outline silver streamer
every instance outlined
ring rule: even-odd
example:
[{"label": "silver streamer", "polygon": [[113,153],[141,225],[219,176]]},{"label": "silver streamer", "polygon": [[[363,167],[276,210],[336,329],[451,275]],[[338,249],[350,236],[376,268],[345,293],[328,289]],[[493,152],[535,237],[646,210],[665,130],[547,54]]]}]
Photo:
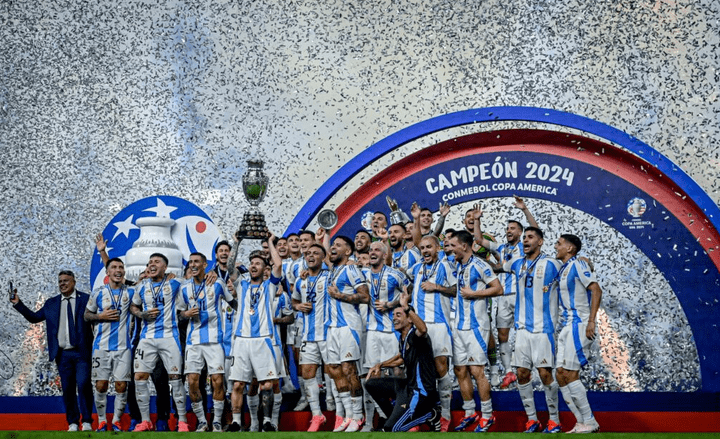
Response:
[{"label": "silver streamer", "polygon": [[[176,195],[200,205],[229,237],[247,208],[240,183],[246,160],[262,158],[272,180],[265,203],[269,227],[281,233],[307,199],[340,166],[378,140],[409,125],[439,115],[472,108],[507,105],[546,107],[583,115],[634,135],[675,161],[718,202],[719,137],[720,6],[715,0],[562,1],[375,0],[359,4],[337,0],[257,2],[247,1],[0,1],[0,186],[4,207],[0,230],[0,281],[14,280],[24,301],[32,307],[57,293],[56,276],[62,268],[76,271],[80,290],[87,290],[93,238],[121,208],[150,195]],[[599,221],[565,207],[530,200],[540,222],[548,225],[551,238],[571,227],[586,241],[587,253],[596,263],[605,295],[602,334],[598,354],[584,378],[599,390],[695,390],[700,382],[697,353],[685,316],[662,274],[627,241]],[[29,325],[4,302],[0,332],[0,395],[60,394],[55,366],[47,362],[43,325]],[[439,133],[395,151],[360,174],[332,200],[335,205],[381,168],[447,134]],[[498,218],[490,230],[500,233],[506,216],[514,214],[505,200],[495,200]],[[464,133],[489,127],[466,127],[451,131]]]}]

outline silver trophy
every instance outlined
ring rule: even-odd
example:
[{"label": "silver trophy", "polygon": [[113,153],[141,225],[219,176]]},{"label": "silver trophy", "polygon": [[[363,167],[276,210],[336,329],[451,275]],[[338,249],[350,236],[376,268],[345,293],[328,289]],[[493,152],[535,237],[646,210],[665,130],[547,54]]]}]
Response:
[{"label": "silver trophy", "polygon": [[391,210],[390,219],[391,225],[401,224],[402,225],[411,221],[408,215],[401,210],[398,205],[396,200],[392,199],[388,196],[386,196],[386,200]]},{"label": "silver trophy", "polygon": [[264,214],[257,208],[265,196],[269,179],[263,171],[263,161],[248,161],[248,168],[242,178],[243,191],[245,196],[251,207],[251,211],[244,214],[242,222],[236,234],[237,239],[267,239],[270,235],[265,221]]},{"label": "silver trophy", "polygon": [[323,209],[318,215],[317,219],[318,223],[322,228],[326,230],[330,230],[336,226],[338,222],[338,218],[337,213],[330,209]]}]

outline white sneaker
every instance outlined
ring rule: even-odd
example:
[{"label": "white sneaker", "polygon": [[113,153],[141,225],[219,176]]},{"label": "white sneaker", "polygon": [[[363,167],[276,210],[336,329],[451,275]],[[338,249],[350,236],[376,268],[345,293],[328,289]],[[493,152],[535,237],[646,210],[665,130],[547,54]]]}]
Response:
[{"label": "white sneaker", "polygon": [[360,431],[363,432],[372,432],[372,425],[369,423],[365,423]]},{"label": "white sneaker", "polygon": [[85,422],[83,423],[82,424],[82,431],[92,431],[92,427],[91,423]]},{"label": "white sneaker", "polygon": [[596,420],[593,417],[589,422],[583,423],[578,423],[573,430],[575,430],[575,433],[582,434],[589,433],[593,433],[599,431],[600,427]]},{"label": "white sneaker", "polygon": [[490,367],[490,383],[492,387],[499,387],[501,383],[501,382],[498,365],[494,365]]},{"label": "white sneaker", "polygon": [[298,402],[293,411],[302,411],[306,410],[309,406],[309,403],[306,398],[301,398]]},{"label": "white sneaker", "polygon": [[79,427],[78,424],[74,423],[70,424],[69,425],[68,431],[71,432],[75,432],[79,431]]},{"label": "white sneaker", "polygon": [[363,420],[359,420],[351,419],[344,431],[347,432],[355,432],[359,431],[363,423]]},{"label": "white sneaker", "polygon": [[251,432],[259,432],[259,422],[254,424],[252,422],[251,424],[248,431]]},{"label": "white sneaker", "polygon": [[217,422],[213,422],[213,432],[218,432],[222,433],[223,431],[221,423]]}]

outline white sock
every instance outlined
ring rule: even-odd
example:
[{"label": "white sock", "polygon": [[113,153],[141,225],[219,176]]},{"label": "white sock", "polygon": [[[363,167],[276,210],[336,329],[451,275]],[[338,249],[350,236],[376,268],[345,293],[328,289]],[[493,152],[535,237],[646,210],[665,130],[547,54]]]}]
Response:
[{"label": "white sock", "polygon": [[341,398],[334,380],[331,380],[331,387],[333,398],[335,402],[336,408],[336,416],[343,418],[346,416],[345,412],[345,408],[342,402]]},{"label": "white sock", "polygon": [[560,424],[559,417],[559,410],[558,385],[556,381],[553,381],[549,386],[547,385],[544,386],[545,390],[546,401],[550,420],[554,421],[556,423]]},{"label": "white sock", "polygon": [[529,420],[538,420],[536,412],[532,383],[531,381],[525,384],[518,384],[518,391],[525,410]]},{"label": "white sock", "polygon": [[463,409],[465,413],[465,417],[467,417],[471,416],[475,413],[476,409],[476,405],[474,399],[470,400],[464,400],[462,406]]},{"label": "white sock", "polygon": [[509,342],[501,342],[499,344],[498,351],[500,355],[500,360],[504,370],[505,375],[512,370],[511,365],[512,350]]},{"label": "white sock", "polygon": [[169,382],[172,388],[173,398],[175,402],[177,411],[178,419],[179,422],[187,422],[186,411],[186,395],[185,388],[181,380],[177,379],[178,380],[170,380]]},{"label": "white sock", "polygon": [[344,409],[344,417],[351,418],[353,414],[353,405],[349,390],[348,392],[343,392],[338,394],[340,402]]},{"label": "white sock", "polygon": [[373,424],[375,413],[375,402],[369,393],[365,388],[365,384],[366,380],[362,378],[361,383],[363,387],[363,403],[365,411],[366,424],[372,426]]},{"label": "white sock", "polygon": [[191,406],[193,411],[198,419],[198,423],[207,423],[206,417],[205,415],[203,406],[202,401],[198,401],[200,402],[191,402]]},{"label": "white sock", "polygon": [[136,399],[141,416],[141,422],[150,421],[150,410],[149,406],[150,398],[150,394],[147,380],[135,380],[136,394]]},{"label": "white sock", "polygon": [[243,424],[242,423],[242,414],[240,413],[233,413],[232,416],[233,423],[237,423],[239,425]]},{"label": "white sock", "polygon": [[451,415],[450,408],[452,393],[452,379],[447,372],[446,375],[438,379],[438,390],[440,398],[441,408],[442,412],[441,416],[446,419],[451,419]]},{"label": "white sock", "polygon": [[317,378],[313,378],[304,380],[306,391],[307,399],[313,416],[318,416],[322,415],[319,399],[320,392],[317,381]]},{"label": "white sock", "polygon": [[283,393],[279,392],[274,394],[272,413],[272,424],[279,428],[279,416],[282,403],[282,394]]},{"label": "white sock", "polygon": [[569,386],[567,385],[562,387],[558,387],[563,396],[565,402],[575,417],[578,423],[583,423],[583,418],[577,407],[574,402]]},{"label": "white sock", "polygon": [[360,422],[363,418],[363,399],[362,395],[360,396],[351,396],[350,398],[352,406],[352,418]]},{"label": "white sock", "polygon": [[488,419],[492,417],[493,413],[492,403],[491,399],[486,400],[488,401],[481,401],[481,407],[482,417],[486,419]]},{"label": "white sock", "polygon": [[106,414],[107,406],[107,391],[101,392],[95,389],[95,404],[98,417],[98,423],[107,422]]},{"label": "white sock", "polygon": [[258,417],[258,413],[260,402],[259,395],[249,396],[248,394],[247,399],[248,409],[250,413],[251,426],[258,426],[259,422]]},{"label": "white sock", "polygon": [[224,410],[224,400],[217,400],[213,399],[213,422],[216,423],[222,423],[222,419]]},{"label": "white sock", "polygon": [[126,406],[127,404],[127,398],[128,396],[127,391],[120,393],[116,393],[113,422],[120,422]]},{"label": "white sock", "polygon": [[565,387],[569,388],[574,402],[581,416],[583,423],[589,422],[594,416],[588,401],[586,389],[580,380],[577,380],[570,383]]},{"label": "white sock", "polygon": [[307,398],[306,391],[304,383],[304,379],[302,377],[298,377],[300,394],[301,394],[300,401],[304,400]]}]

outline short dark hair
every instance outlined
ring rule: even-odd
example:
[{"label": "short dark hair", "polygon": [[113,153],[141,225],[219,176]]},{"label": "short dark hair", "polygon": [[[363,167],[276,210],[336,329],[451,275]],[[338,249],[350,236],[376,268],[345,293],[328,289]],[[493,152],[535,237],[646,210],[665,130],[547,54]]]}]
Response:
[{"label": "short dark hair", "polygon": [[224,245],[225,246],[227,246],[230,251],[232,248],[232,247],[227,240],[223,240],[219,242],[218,242],[215,247],[214,249],[214,253],[217,254],[219,248]]},{"label": "short dark hair", "polygon": [[[194,252],[189,255],[190,256],[200,256],[203,262],[207,262],[207,259],[205,255],[199,252]],[[189,262],[189,257],[188,260]]]},{"label": "short dark hair", "polygon": [[426,207],[422,207],[420,210],[420,212],[426,211],[431,213],[431,214],[433,213],[430,209]]},{"label": "short dark hair", "polygon": [[160,253],[154,253],[150,255],[149,259],[153,259],[151,258],[156,257],[162,258],[166,265],[166,266],[169,265],[169,261],[167,257],[164,254]]},{"label": "short dark hair", "polygon": [[467,244],[472,250],[473,242],[473,236],[468,232],[464,230],[462,230],[453,234],[452,238],[455,239],[464,244]]},{"label": "short dark hair", "polygon": [[299,235],[297,233],[293,232],[289,234],[286,237],[286,239],[288,239],[293,236],[298,237],[299,239]]},{"label": "short dark hair", "polygon": [[349,237],[343,235],[339,235],[334,238],[333,242],[339,239],[343,241],[350,247],[352,253],[356,252],[355,251],[354,241],[349,238]]},{"label": "short dark hair", "polygon": [[575,235],[571,234],[563,234],[559,237],[572,244],[575,248],[575,254],[579,253],[582,247],[582,244],[580,238]]},{"label": "short dark hair", "polygon": [[63,270],[59,272],[58,277],[64,275],[72,277],[74,280],[75,278],[75,277],[74,273],[70,270]]},{"label": "short dark hair", "polygon": [[311,235],[311,236],[314,241],[315,237],[315,233],[309,230],[301,230],[298,236],[300,237],[303,235],[307,234]]},{"label": "short dark hair", "polygon": [[445,230],[445,235],[452,234],[453,236],[456,232],[456,230],[452,228],[449,228]]},{"label": "short dark hair", "polygon": [[116,257],[108,260],[105,266],[106,270],[112,262],[118,262],[122,264],[124,268],[124,263],[120,258]]},{"label": "short dark hair", "polygon": [[249,256],[249,260],[251,261],[254,259],[260,259],[266,265],[264,266],[269,266],[270,264],[269,260],[264,256],[261,250],[255,250],[251,252]]},{"label": "short dark hair", "polygon": [[522,231],[524,230],[524,226],[518,221],[514,220],[510,220],[509,219],[508,224],[513,223],[517,225],[520,229]]},{"label": "short dark hair", "polygon": [[323,255],[327,255],[327,252],[325,248],[321,245],[317,243],[313,244],[307,249],[309,249],[315,247],[316,247],[322,250]]},{"label": "short dark hair", "polygon": [[383,215],[384,219],[385,217],[386,222],[388,221],[388,217],[387,216],[384,212],[380,211],[375,211],[374,214],[375,216],[375,214],[379,214]]},{"label": "short dark hair", "polygon": [[531,231],[532,232],[533,232],[539,236],[539,238],[544,239],[544,234],[541,229],[538,228],[533,226],[527,226],[529,227],[525,228],[525,232]]},{"label": "short dark hair", "polygon": [[372,239],[372,237],[368,231],[364,229],[359,229],[355,234],[356,237],[360,234],[362,233],[367,235],[368,237],[368,238]]}]

